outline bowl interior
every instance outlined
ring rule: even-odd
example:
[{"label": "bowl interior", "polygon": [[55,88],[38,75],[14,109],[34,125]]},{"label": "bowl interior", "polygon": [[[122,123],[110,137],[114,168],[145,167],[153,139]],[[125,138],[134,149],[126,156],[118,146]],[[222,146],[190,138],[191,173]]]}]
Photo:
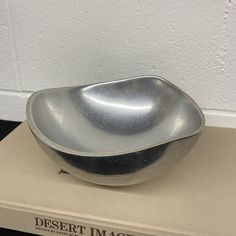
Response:
[{"label": "bowl interior", "polygon": [[30,125],[33,131],[37,129],[41,137],[44,137],[60,147],[77,151],[90,153],[91,155],[99,153],[112,153],[129,152],[133,150],[140,150],[152,146],[194,134],[203,124],[203,117],[201,112],[197,105],[185,94],[175,86],[162,79],[154,77],[145,77],[104,83],[80,87],[63,88],[43,90],[36,93],[31,97],[28,103],[28,117]]}]

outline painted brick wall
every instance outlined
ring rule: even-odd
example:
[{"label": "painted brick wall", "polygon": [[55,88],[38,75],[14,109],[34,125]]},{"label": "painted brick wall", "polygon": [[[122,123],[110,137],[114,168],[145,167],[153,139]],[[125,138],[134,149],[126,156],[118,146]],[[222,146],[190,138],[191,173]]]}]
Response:
[{"label": "painted brick wall", "polygon": [[132,0],[128,1],[114,0],[109,1],[63,0],[51,1],[25,0],[8,0],[0,2],[0,119],[25,120],[25,103],[28,97],[32,92],[43,88],[78,85],[148,74],[159,75],[171,81],[186,91],[200,106],[206,115],[208,125],[236,127],[236,0],[197,0],[164,1],[158,0]]}]

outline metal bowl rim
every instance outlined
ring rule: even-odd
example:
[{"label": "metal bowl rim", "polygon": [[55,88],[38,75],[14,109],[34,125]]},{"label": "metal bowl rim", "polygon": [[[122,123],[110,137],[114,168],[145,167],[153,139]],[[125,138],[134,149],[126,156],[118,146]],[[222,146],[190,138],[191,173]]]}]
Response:
[{"label": "metal bowl rim", "polygon": [[[44,89],[33,93],[29,98],[26,105],[26,112],[27,122],[29,127],[35,136],[46,145],[58,151],[69,154],[78,156],[91,157],[101,157],[123,155],[131,153],[143,151],[152,148],[168,143],[187,138],[195,135],[201,132],[205,125],[205,118],[203,113],[200,108],[194,100],[187,94],[181,89],[174,84],[167,80],[159,76],[153,75],[145,75],[143,76],[139,76],[123,79],[116,80],[107,82],[103,82],[90,84],[79,86],[75,86],[55,88]],[[94,85],[99,85],[125,81],[137,79],[142,79],[144,78],[151,78],[160,80],[165,83],[176,89],[191,102],[198,112],[198,113],[201,118],[201,125],[195,130],[185,135],[180,136],[176,138],[164,140],[150,145],[144,148],[135,148],[125,152],[124,151],[114,152],[106,152],[104,153],[100,152],[94,153],[88,152],[84,152],[67,148],[61,145],[54,142],[45,136],[40,130],[35,123],[33,118],[32,111],[32,106],[34,98],[41,93],[47,91],[57,90],[62,89],[76,87],[84,87]]]}]

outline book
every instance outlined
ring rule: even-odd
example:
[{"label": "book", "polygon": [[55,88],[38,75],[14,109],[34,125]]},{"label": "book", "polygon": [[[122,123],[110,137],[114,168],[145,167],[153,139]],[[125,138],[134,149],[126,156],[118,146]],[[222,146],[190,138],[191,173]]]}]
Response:
[{"label": "book", "polygon": [[47,156],[36,142],[25,121],[0,143],[0,227],[12,229],[42,235],[89,236],[148,236],[213,235],[217,236],[236,235],[236,147],[235,143],[236,137],[236,129],[206,127],[197,143],[188,155],[166,174],[137,185],[121,187],[108,187],[87,183],[64,172]]}]

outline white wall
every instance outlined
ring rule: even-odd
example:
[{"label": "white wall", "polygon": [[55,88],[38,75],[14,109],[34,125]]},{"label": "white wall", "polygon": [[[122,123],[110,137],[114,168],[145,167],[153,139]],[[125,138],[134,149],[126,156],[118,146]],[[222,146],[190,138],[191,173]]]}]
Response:
[{"label": "white wall", "polygon": [[153,0],[129,0],[92,1],[80,0],[45,0],[41,1],[35,0],[0,0],[0,119],[24,120],[25,116],[24,106],[28,96],[34,91],[45,88],[63,86],[78,85],[148,74],[157,74],[173,82],[194,98],[204,111],[209,125],[236,127],[236,0],[192,0],[169,1]]}]

